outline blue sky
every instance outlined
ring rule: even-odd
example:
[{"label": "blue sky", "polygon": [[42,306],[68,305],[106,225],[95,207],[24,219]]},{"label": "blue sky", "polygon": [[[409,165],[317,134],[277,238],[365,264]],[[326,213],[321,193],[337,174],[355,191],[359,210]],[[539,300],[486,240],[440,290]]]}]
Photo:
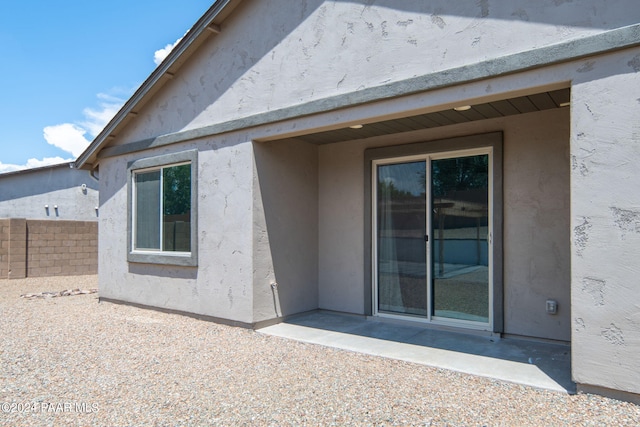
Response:
[{"label": "blue sky", "polygon": [[122,104],[148,76],[156,66],[154,58],[176,42],[212,4],[214,0],[190,0],[182,2],[165,0],[145,1],[119,0],[100,1],[82,0],[3,0],[0,4],[0,173],[28,167],[35,167],[74,159],[96,135]]}]

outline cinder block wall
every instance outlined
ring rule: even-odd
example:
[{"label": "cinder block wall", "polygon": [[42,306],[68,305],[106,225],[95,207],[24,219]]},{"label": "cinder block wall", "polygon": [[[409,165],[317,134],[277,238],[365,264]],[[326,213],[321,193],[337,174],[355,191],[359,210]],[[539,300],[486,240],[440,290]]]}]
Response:
[{"label": "cinder block wall", "polygon": [[12,219],[0,220],[0,278],[15,278],[93,274],[97,273],[97,247],[98,226],[97,222],[88,221],[30,220]]},{"label": "cinder block wall", "polygon": [[8,219],[0,219],[0,278],[7,278],[9,273],[9,269],[8,265],[9,259],[9,228],[10,228]]},{"label": "cinder block wall", "polygon": [[25,238],[26,234],[26,219],[11,218],[9,219],[8,254],[8,278],[22,278],[26,277],[26,247],[27,243]]}]

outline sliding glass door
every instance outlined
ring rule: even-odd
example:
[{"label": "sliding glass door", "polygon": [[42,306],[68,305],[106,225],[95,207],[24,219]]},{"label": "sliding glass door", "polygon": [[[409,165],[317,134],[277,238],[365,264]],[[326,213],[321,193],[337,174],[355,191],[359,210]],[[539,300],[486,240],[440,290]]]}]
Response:
[{"label": "sliding glass door", "polygon": [[427,316],[428,311],[425,281],[427,273],[427,258],[424,237],[426,232],[425,161],[398,163],[378,166],[377,202],[378,282],[379,310],[395,313],[403,313]]},{"label": "sliding glass door", "polygon": [[432,322],[469,324],[480,327],[489,325],[491,317],[491,252],[490,248],[491,182],[491,150],[487,148],[398,159],[380,160],[374,162],[374,270],[375,312],[381,315],[408,315]]}]

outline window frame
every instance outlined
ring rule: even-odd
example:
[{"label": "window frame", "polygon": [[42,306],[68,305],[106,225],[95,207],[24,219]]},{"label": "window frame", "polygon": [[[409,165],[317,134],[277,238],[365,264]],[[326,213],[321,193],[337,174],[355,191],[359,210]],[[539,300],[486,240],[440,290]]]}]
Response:
[{"label": "window frame", "polygon": [[[181,152],[139,159],[128,163],[127,169],[128,189],[127,224],[127,258],[128,262],[185,266],[197,266],[198,255],[197,224],[197,150],[190,150]],[[135,179],[137,173],[141,173],[154,171],[169,167],[177,166],[190,164],[191,172],[190,240],[191,250],[187,252],[176,252],[160,250],[141,250],[135,248],[134,243],[136,214],[135,209],[136,184]]]}]

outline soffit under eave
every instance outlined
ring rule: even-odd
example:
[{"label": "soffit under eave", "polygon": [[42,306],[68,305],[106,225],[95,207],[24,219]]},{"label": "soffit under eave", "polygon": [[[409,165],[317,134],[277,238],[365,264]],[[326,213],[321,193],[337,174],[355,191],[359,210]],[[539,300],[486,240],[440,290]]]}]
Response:
[{"label": "soffit under eave", "polygon": [[316,145],[321,145],[402,133],[470,122],[542,111],[567,107],[570,101],[570,88],[565,88],[496,99],[468,105],[468,109],[458,111],[453,108],[445,109],[419,114],[409,114],[395,118],[361,122],[361,127],[355,128],[345,126],[338,128],[298,135],[290,138]]}]

